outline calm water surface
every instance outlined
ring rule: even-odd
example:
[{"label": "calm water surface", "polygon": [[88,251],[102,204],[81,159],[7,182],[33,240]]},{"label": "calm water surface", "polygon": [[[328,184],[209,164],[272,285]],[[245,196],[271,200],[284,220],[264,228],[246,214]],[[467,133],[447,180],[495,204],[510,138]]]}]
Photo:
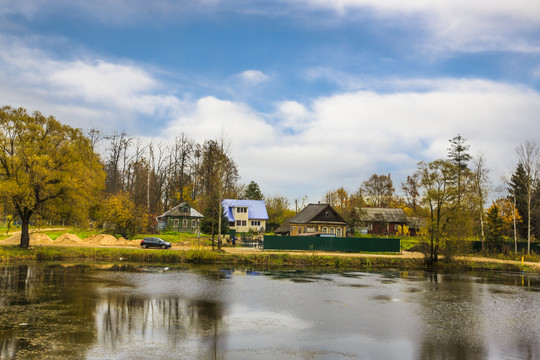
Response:
[{"label": "calm water surface", "polygon": [[420,272],[386,272],[372,273],[356,272],[322,273],[298,271],[261,271],[209,268],[178,269],[153,267],[80,265],[66,266],[19,265],[0,267],[0,359],[540,359],[540,277],[533,275],[500,273],[460,274],[445,275]]}]

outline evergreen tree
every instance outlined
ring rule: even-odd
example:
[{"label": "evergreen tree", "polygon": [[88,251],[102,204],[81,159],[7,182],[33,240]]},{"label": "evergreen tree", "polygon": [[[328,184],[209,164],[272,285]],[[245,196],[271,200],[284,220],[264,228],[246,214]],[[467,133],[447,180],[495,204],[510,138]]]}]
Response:
[{"label": "evergreen tree", "polygon": [[259,186],[256,182],[252,181],[251,181],[248,186],[247,186],[243,195],[244,198],[250,200],[263,200],[264,198]]},{"label": "evergreen tree", "polygon": [[[528,218],[527,201],[526,199],[527,191],[524,185],[526,182],[526,175],[521,162],[516,167],[515,171],[512,175],[510,179],[508,191],[509,191],[512,197],[515,197],[516,208],[518,213],[522,216],[523,220]],[[516,225],[519,238],[526,239],[527,237],[527,221],[518,221]]]},{"label": "evergreen tree", "polygon": [[486,221],[487,225],[486,242],[488,250],[494,251],[495,252],[500,250],[503,240],[504,224],[498,206],[494,204],[489,209],[487,213],[487,217]]},{"label": "evergreen tree", "polygon": [[214,248],[214,237],[218,234],[219,230],[220,216],[221,218],[221,235],[227,234],[229,230],[228,223],[228,219],[225,214],[225,211],[216,193],[215,195],[209,199],[208,205],[203,211],[204,218],[202,219],[200,224],[202,233],[211,235],[212,239],[212,248]]}]

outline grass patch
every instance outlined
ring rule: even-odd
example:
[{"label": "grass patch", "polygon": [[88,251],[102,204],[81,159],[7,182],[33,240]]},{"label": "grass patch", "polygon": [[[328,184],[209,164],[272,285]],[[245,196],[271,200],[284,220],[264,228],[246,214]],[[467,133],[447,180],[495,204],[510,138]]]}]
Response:
[{"label": "grass patch", "polygon": [[[262,252],[254,254],[235,254],[213,251],[208,249],[198,250],[162,250],[91,247],[69,247],[39,246],[27,249],[23,249],[18,246],[0,246],[0,261],[5,262],[36,261],[66,261],[81,260],[115,262],[122,261],[143,264],[166,264],[170,265],[187,264],[214,264],[238,266],[251,266],[267,268],[311,268],[349,270],[370,270],[385,269],[408,270],[425,270],[426,266],[423,258],[385,257],[339,256],[315,254],[266,253]],[[477,262],[465,259],[453,261],[448,263],[439,262],[428,269],[443,272],[489,270],[519,272],[523,271],[540,273],[540,268],[527,266],[521,267],[521,264],[512,264],[489,262]]]}]

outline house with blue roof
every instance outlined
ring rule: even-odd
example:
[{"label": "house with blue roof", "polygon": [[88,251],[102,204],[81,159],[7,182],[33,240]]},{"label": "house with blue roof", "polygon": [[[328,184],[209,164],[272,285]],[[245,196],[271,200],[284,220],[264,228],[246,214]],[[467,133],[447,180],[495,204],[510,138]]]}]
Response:
[{"label": "house with blue roof", "polygon": [[229,228],[236,231],[237,233],[254,232],[252,231],[264,232],[266,228],[266,221],[268,220],[268,216],[264,200],[246,200],[224,199],[222,203],[226,216],[229,222]]}]

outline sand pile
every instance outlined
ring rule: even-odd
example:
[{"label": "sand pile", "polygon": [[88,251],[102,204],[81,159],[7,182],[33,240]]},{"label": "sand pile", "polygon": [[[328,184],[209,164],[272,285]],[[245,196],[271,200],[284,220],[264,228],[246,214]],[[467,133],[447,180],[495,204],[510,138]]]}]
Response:
[{"label": "sand pile", "polygon": [[19,245],[20,243],[20,239],[21,235],[20,234],[16,234],[1,241],[2,244],[7,245]]},{"label": "sand pile", "polygon": [[123,238],[125,237],[120,237],[117,242],[123,246],[140,246],[140,240],[130,240]]},{"label": "sand pile", "polygon": [[30,245],[53,245],[54,243],[52,239],[47,235],[42,233],[34,233],[30,234]]},{"label": "sand pile", "polygon": [[[53,245],[53,241],[50,238],[50,237],[42,233],[31,233],[30,235],[30,239],[29,243],[31,246],[38,245]],[[20,239],[21,235],[20,234],[16,234],[2,241],[1,243],[5,245],[19,245],[20,243]]]},{"label": "sand pile", "polygon": [[105,246],[127,246],[127,240],[123,238],[117,239],[114,236],[106,234],[100,234],[96,235],[93,235],[81,241],[84,245]]},{"label": "sand pile", "polygon": [[77,235],[73,234],[65,233],[60,236],[55,240],[53,241],[55,245],[80,245],[82,241]]}]

